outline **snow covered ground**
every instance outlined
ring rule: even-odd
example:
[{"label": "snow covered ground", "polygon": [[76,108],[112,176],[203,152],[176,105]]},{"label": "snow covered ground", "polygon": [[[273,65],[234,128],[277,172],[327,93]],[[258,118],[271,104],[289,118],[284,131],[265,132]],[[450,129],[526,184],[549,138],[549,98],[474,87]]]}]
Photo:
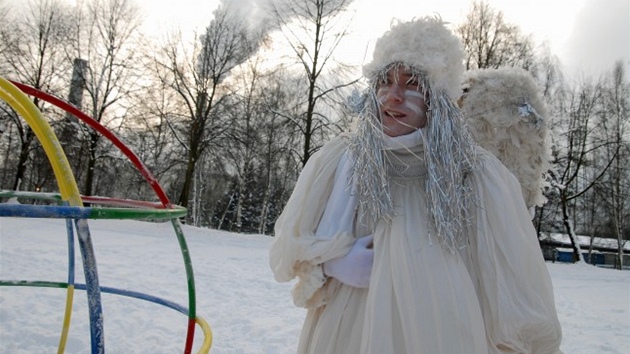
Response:
[{"label": "snow covered ground", "polygon": [[[290,295],[291,284],[276,283],[268,266],[267,252],[272,240],[271,236],[243,235],[184,226],[195,273],[197,293],[197,311],[208,323],[214,332],[211,353],[264,353],[271,354],[294,353],[305,311],[294,307]],[[557,307],[564,334],[563,349],[566,354],[593,353],[628,354],[630,346],[630,271],[619,271],[584,265],[549,263],[548,267],[554,283]],[[90,220],[89,224],[95,248],[101,285],[149,294],[187,306],[187,289],[183,261],[171,224],[113,220]],[[107,353],[181,353],[184,347],[187,317],[179,312],[150,302],[103,293],[105,348]],[[64,222],[60,220],[0,218],[0,280],[37,280],[67,282],[67,246]],[[56,353],[62,325],[66,293],[65,289],[1,286],[0,291],[0,353]],[[66,353],[85,353],[90,351],[89,324],[85,291],[76,291]],[[85,283],[80,258],[77,250],[76,283]],[[203,338],[202,331],[197,329],[193,353],[200,347]]]}]

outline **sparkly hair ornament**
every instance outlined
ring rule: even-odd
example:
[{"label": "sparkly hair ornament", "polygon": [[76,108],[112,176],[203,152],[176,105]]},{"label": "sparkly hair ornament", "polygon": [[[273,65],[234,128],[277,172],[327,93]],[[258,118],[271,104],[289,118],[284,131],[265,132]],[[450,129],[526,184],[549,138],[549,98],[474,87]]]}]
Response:
[{"label": "sparkly hair ornament", "polygon": [[418,80],[427,100],[427,125],[422,129],[424,158],[428,174],[424,188],[428,196],[428,207],[439,243],[452,250],[464,247],[468,242],[463,229],[470,220],[469,207],[472,196],[469,188],[465,182],[465,175],[476,166],[474,145],[463,124],[463,116],[453,99],[459,97],[461,90],[461,76],[463,72],[463,52],[459,40],[445,27],[445,23],[438,17],[424,17],[413,21],[396,23],[376,42],[372,62],[364,66],[363,72],[369,83],[366,101],[359,115],[357,131],[350,146],[354,162],[353,171],[353,181],[356,187],[361,211],[361,220],[369,224],[381,218],[389,220],[395,215],[390,195],[383,150],[383,128],[379,115],[379,103],[376,97],[376,89],[391,68],[408,68]]}]

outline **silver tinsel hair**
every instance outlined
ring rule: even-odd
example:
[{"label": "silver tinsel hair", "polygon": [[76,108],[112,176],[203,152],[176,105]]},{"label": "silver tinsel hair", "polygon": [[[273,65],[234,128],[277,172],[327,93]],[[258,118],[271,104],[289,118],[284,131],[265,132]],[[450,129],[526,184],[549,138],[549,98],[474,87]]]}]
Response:
[{"label": "silver tinsel hair", "polygon": [[383,146],[383,128],[379,115],[379,102],[375,96],[379,83],[391,68],[399,68],[403,66],[412,70],[427,98],[427,124],[423,129],[424,158],[429,172],[424,186],[428,199],[430,218],[433,222],[439,243],[451,250],[456,250],[468,244],[464,228],[470,222],[469,207],[473,197],[469,185],[465,180],[467,174],[475,168],[476,160],[474,144],[464,125],[462,113],[445,89],[436,87],[422,69],[395,61],[384,67],[375,75],[368,77],[369,87],[363,108],[359,113],[357,130],[350,145],[350,149],[354,162],[352,178],[358,195],[359,207],[361,211],[360,219],[371,225],[381,218],[389,221],[394,215],[394,209],[390,195]]}]

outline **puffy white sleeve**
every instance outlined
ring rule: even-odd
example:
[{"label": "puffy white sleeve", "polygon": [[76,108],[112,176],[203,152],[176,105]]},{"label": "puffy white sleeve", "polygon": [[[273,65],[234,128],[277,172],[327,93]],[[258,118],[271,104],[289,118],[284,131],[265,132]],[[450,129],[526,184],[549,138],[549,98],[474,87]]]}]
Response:
[{"label": "puffy white sleeve", "polygon": [[345,153],[347,142],[343,136],[331,141],[310,158],[300,175],[290,199],[275,224],[275,237],[270,250],[270,265],[276,280],[282,282],[290,281],[297,277],[298,281],[292,291],[295,306],[304,307],[318,307],[325,304],[328,293],[325,288],[327,281],[321,265],[325,261],[343,256],[348,252],[355,240],[352,234],[352,224],[356,201],[349,191],[347,176],[349,164]]},{"label": "puffy white sleeve", "polygon": [[464,252],[467,265],[476,287],[485,323],[489,344],[499,353],[556,354],[560,353],[561,329],[557,316],[551,279],[545,264],[529,214],[522,196],[520,186],[514,176],[493,156],[482,154],[483,168],[473,173],[472,183],[477,197],[476,217],[472,230],[470,247]]}]

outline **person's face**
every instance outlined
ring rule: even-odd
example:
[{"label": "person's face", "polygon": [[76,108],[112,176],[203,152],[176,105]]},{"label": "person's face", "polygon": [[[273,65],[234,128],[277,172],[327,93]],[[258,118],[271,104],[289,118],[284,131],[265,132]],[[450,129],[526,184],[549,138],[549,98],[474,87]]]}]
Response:
[{"label": "person's face", "polygon": [[380,114],[384,132],[388,136],[393,137],[405,135],[425,126],[427,122],[427,118],[426,113],[428,108],[425,99],[424,92],[421,90],[418,79],[412,75],[411,70],[403,67],[394,67],[387,72],[386,77],[383,82],[378,84],[376,95],[379,102]]}]

